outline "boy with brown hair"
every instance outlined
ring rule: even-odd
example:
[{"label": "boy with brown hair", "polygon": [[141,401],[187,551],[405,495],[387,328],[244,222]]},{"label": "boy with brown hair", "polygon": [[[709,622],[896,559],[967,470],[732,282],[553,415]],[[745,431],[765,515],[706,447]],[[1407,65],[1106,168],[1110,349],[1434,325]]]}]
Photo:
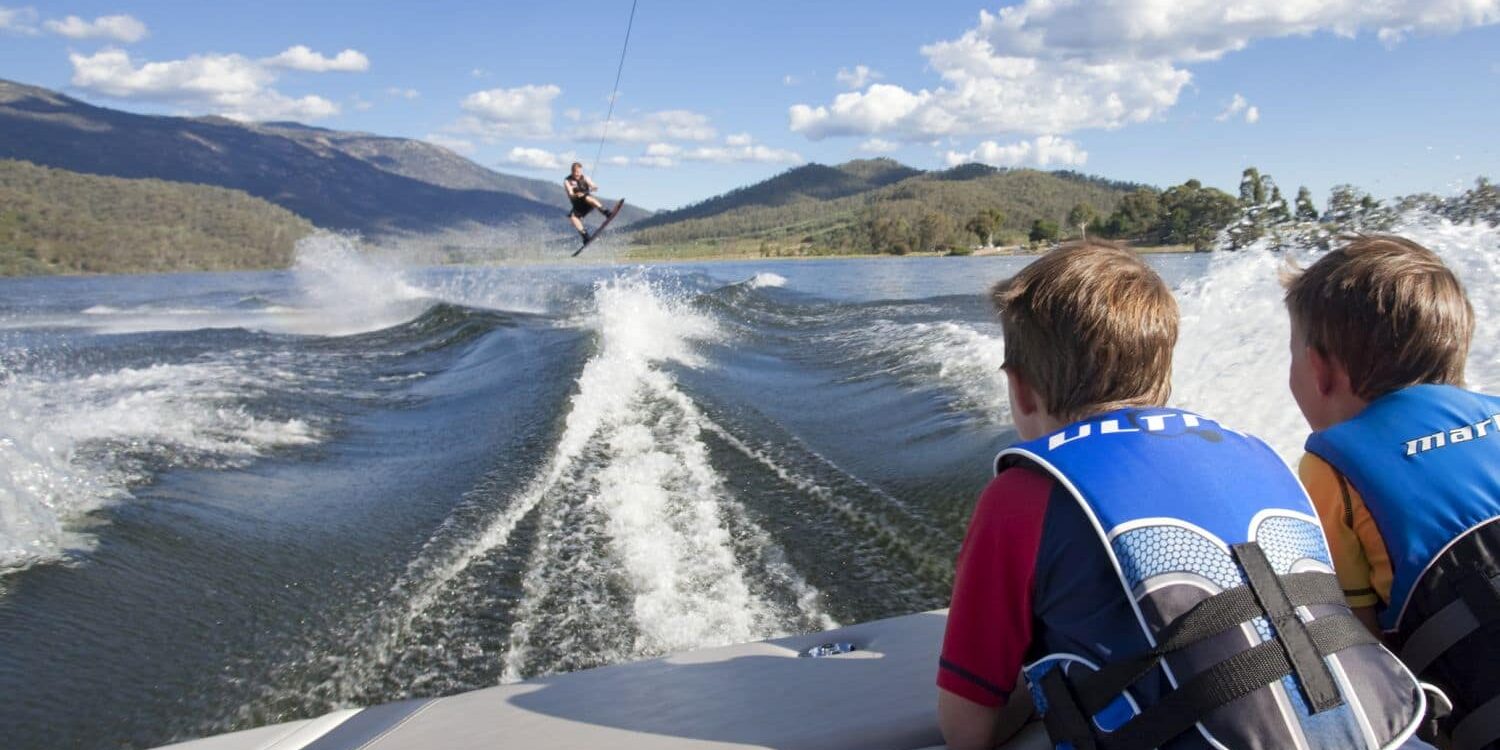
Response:
[{"label": "boy with brown hair", "polygon": [[1500,747],[1500,543],[1500,399],[1461,389],[1475,317],[1460,282],[1433,252],[1405,238],[1377,235],[1344,238],[1347,244],[1324,255],[1304,271],[1288,273],[1285,298],[1292,324],[1290,390],[1313,431],[1298,470],[1322,521],[1342,587],[1357,615],[1376,633],[1384,632],[1412,671],[1442,690],[1434,705],[1451,702],[1452,713],[1440,723],[1458,748]]},{"label": "boy with brown hair", "polygon": [[1409,740],[1423,709],[1421,690],[1396,660],[1351,616],[1331,571],[1328,551],[1305,494],[1280,459],[1261,442],[1195,414],[1166,407],[1178,311],[1166,283],[1135,254],[1119,245],[1093,241],[1069,244],[1040,258],[992,290],[1005,338],[1005,366],[1013,420],[1022,442],[999,454],[994,478],[978,501],[959,556],[938,678],[940,723],[950,748],[988,748],[1006,739],[1001,720],[1037,707],[1049,745],[1130,750],[1226,747],[1387,748]]}]

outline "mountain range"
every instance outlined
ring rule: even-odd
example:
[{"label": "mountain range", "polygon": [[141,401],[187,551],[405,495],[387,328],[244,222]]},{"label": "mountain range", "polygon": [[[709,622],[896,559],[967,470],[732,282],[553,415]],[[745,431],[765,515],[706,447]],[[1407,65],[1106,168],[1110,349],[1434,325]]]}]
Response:
[{"label": "mountain range", "polygon": [[[282,207],[324,229],[355,230],[372,236],[428,233],[508,224],[533,218],[558,223],[567,204],[560,184],[498,173],[485,168],[445,148],[422,141],[324,129],[293,123],[245,123],[218,117],[184,117],[140,115],[92,105],[50,90],[0,79],[0,157],[92,175],[201,184],[239,190]],[[650,213],[629,207],[621,225]]]},{"label": "mountain range", "polygon": [[980,212],[1004,214],[994,238],[1006,243],[1024,240],[1036,220],[1061,225],[1074,209],[1082,206],[1094,216],[1108,215],[1125,195],[1144,186],[1065,171],[1047,172],[1031,169],[1003,169],[972,163],[934,171],[917,170],[886,158],[857,160],[834,166],[807,163],[768,179],[680,209],[660,212],[632,226],[634,240],[649,255],[653,248],[736,246],[733,252],[745,252],[749,244],[777,254],[900,251],[901,246],[922,250],[973,245],[977,238],[964,228]]}]

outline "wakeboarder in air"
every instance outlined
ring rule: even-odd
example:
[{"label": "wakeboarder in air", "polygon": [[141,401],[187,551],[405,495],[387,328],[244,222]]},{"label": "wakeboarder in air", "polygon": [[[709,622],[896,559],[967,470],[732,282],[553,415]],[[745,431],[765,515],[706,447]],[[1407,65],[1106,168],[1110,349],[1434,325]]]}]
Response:
[{"label": "wakeboarder in air", "polygon": [[623,200],[612,209],[606,208],[592,193],[597,191],[597,185],[583,173],[582,163],[574,162],[571,167],[571,173],[562,181],[572,205],[568,217],[586,247],[593,238],[584,226],[582,218],[597,208],[605,217],[605,220],[594,234],[595,237],[619,211]]}]

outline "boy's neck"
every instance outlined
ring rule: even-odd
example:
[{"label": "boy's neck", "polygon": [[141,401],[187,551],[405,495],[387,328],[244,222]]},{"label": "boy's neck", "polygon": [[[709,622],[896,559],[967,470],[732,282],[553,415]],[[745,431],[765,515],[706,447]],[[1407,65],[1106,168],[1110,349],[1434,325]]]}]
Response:
[{"label": "boy's neck", "polygon": [[1022,438],[1026,440],[1035,439],[1055,433],[1070,425],[1097,417],[1117,410],[1122,407],[1112,406],[1088,411],[1075,419],[1067,420],[1061,419],[1044,410],[1029,415],[1026,425],[1019,425]]},{"label": "boy's neck", "polygon": [[1320,432],[1352,419],[1360,414],[1368,406],[1369,401],[1357,396],[1347,389],[1338,389],[1324,395],[1322,403],[1312,410],[1304,410],[1304,414],[1307,418],[1309,425],[1314,432]]}]

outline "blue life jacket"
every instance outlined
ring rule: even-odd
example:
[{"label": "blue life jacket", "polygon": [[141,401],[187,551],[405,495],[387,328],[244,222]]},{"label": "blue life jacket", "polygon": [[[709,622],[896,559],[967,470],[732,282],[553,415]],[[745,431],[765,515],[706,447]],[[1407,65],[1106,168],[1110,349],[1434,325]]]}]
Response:
[{"label": "blue life jacket", "polygon": [[[1045,437],[1008,448],[997,457],[997,471],[1012,463],[1030,463],[1051,474],[1078,502],[1095,528],[1136,618],[1118,627],[1140,629],[1152,649],[1139,655],[1051,654],[1026,667],[1029,687],[1057,748],[1156,748],[1195,730],[1212,746],[1224,748],[1387,748],[1408,740],[1425,710],[1425,699],[1413,676],[1351,616],[1333,576],[1327,544],[1307,495],[1279,457],[1260,441],[1188,412],[1164,408],[1122,410],[1083,420]],[[1163,676],[1172,689],[1156,696],[1130,690],[1147,674]]]},{"label": "blue life jacket", "polygon": [[1426,571],[1444,549],[1483,524],[1500,517],[1500,399],[1449,386],[1421,385],[1402,389],[1375,400],[1355,418],[1310,436],[1305,449],[1325,460],[1358,490],[1380,531],[1391,560],[1393,577],[1390,599],[1379,617],[1386,630],[1400,630],[1406,603]]},{"label": "blue life jacket", "polygon": [[1355,418],[1310,436],[1305,449],[1325,460],[1359,491],[1380,532],[1391,561],[1393,577],[1389,600],[1380,612],[1380,622],[1402,645],[1401,656],[1412,670],[1442,689],[1454,706],[1449,722],[1458,747],[1500,746],[1500,643],[1500,437],[1500,399],[1444,385],[1417,385],[1375,399]]}]

